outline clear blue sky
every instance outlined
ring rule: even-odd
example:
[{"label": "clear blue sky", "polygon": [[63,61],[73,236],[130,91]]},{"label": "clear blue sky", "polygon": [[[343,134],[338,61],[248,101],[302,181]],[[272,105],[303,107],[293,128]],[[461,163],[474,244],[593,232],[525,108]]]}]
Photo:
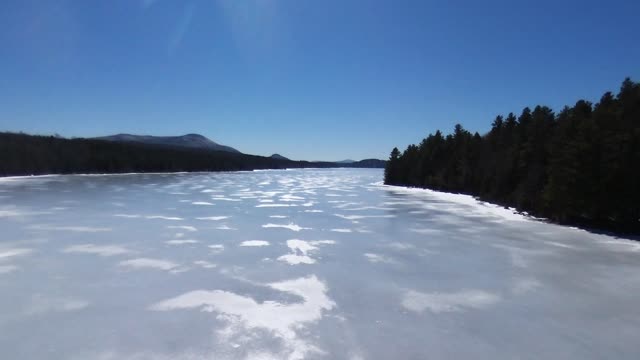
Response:
[{"label": "clear blue sky", "polygon": [[626,75],[640,81],[640,1],[539,1],[215,0],[4,0],[0,2],[0,130],[88,137],[124,132],[137,134],[172,135],[197,132],[244,152],[265,155],[277,152],[295,159],[386,158],[394,145],[403,148],[437,129],[451,130],[457,121],[472,131],[486,132],[495,115],[520,111],[525,106],[544,104],[556,109],[582,98],[596,102],[604,91],[617,89]]}]

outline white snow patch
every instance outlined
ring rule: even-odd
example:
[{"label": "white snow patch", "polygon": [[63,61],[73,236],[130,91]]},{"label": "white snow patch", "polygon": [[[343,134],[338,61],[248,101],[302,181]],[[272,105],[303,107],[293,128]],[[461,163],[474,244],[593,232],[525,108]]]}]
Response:
[{"label": "white snow patch", "polygon": [[165,242],[166,244],[173,245],[179,245],[190,244],[194,244],[199,242],[198,240],[188,239],[176,239],[174,240],[170,240]]},{"label": "white snow patch", "polygon": [[0,218],[23,217],[29,216],[40,215],[51,214],[51,212],[35,211],[29,211],[21,210],[13,206],[6,206],[0,209]]},{"label": "white snow patch", "polygon": [[302,227],[298,225],[291,223],[287,225],[283,224],[274,224],[270,223],[268,224],[262,225],[263,228],[285,228],[293,231],[298,232],[302,230],[311,230],[311,228]]},{"label": "white snow patch", "polygon": [[363,254],[367,259],[369,262],[374,263],[389,263],[387,264],[395,263],[395,261],[389,257],[388,257],[384,255],[372,253],[366,253],[364,254]]},{"label": "white snow patch", "polygon": [[212,216],[208,217],[198,217],[195,219],[199,220],[214,221],[218,221],[222,220],[227,219],[230,217],[228,216]]},{"label": "white snow patch", "polygon": [[302,253],[303,255],[307,255],[309,251],[315,250],[318,248],[315,246],[310,244],[310,242],[302,240],[296,239],[292,239],[287,241],[287,246],[293,251]]},{"label": "white snow patch", "polygon": [[17,256],[21,256],[29,254],[33,252],[33,249],[27,248],[12,248],[10,249],[6,249],[0,250],[0,261],[13,257]]},{"label": "white snow patch", "polygon": [[619,240],[615,239],[616,240],[606,240],[601,242],[607,246],[616,250],[628,251],[635,252],[640,251],[640,241],[623,240]]},{"label": "white snow patch", "polygon": [[224,245],[220,244],[210,244],[212,245],[208,245],[208,249],[209,248],[217,252],[223,251],[224,249]]},{"label": "white snow patch", "polygon": [[215,228],[218,230],[237,230],[234,228],[232,228],[225,224],[217,227]]},{"label": "white snow patch", "polygon": [[411,250],[415,249],[415,246],[411,244],[407,243],[396,242],[392,242],[386,245],[386,246],[393,249],[398,250]]},{"label": "white snow patch", "polygon": [[157,219],[173,221],[180,221],[185,219],[178,217],[174,217],[159,215],[152,215],[150,216],[146,216],[146,219]]},{"label": "white snow patch", "polygon": [[280,201],[291,202],[303,201],[306,199],[303,197],[297,196],[290,194],[285,194],[280,197]]},{"label": "white snow patch", "polygon": [[142,217],[142,215],[134,214],[115,214],[112,216],[119,217],[130,219],[137,219]]},{"label": "white snow patch", "polygon": [[309,243],[313,245],[332,245],[336,244],[336,241],[332,240],[318,240],[314,241],[310,241]]},{"label": "white snow patch", "polygon": [[[225,336],[229,343],[235,343],[234,338],[245,336],[248,329],[264,329],[270,332],[283,341],[285,347],[284,354],[273,355],[269,354],[269,358],[275,358],[293,360],[300,360],[306,358],[308,353],[323,353],[314,345],[299,334],[306,325],[319,321],[323,315],[323,311],[328,311],[334,308],[335,304],[327,295],[327,286],[314,275],[309,277],[275,283],[267,284],[270,288],[300,297],[302,301],[295,303],[280,303],[276,301],[265,301],[260,303],[252,298],[221,290],[197,290],[151,305],[149,309],[155,311],[164,311],[199,308],[203,311],[219,313],[219,318],[228,321],[228,327],[219,333]],[[261,358],[254,354],[256,359]]]},{"label": "white snow patch", "polygon": [[242,247],[256,247],[269,246],[269,242],[268,241],[258,240],[247,240],[249,241],[244,241],[239,245]]},{"label": "white snow patch", "polygon": [[421,228],[410,228],[409,231],[410,231],[421,234],[429,235],[442,233],[442,230],[437,229]]},{"label": "white snow patch", "polygon": [[197,201],[195,202],[191,202],[192,205],[203,206],[212,206],[215,204],[208,202],[201,201]]},{"label": "white snow patch", "polygon": [[369,218],[392,218],[396,216],[391,214],[385,215],[350,215],[334,214],[335,216],[348,220],[357,220]]},{"label": "white snow patch", "polygon": [[212,200],[217,201],[225,201],[236,202],[243,201],[240,199],[236,199],[224,197],[212,197]]},{"label": "white snow patch", "polygon": [[287,245],[292,253],[283,255],[278,258],[278,260],[286,262],[291,265],[306,264],[312,264],[317,261],[308,255],[310,251],[318,249],[317,247],[313,245],[306,241],[297,239],[292,239],[287,241]]},{"label": "white snow patch", "polygon": [[344,211],[357,211],[372,210],[391,211],[395,209],[390,207],[372,206],[360,206],[362,207],[352,208],[345,208]]},{"label": "white snow patch", "polygon": [[552,241],[544,241],[544,243],[557,247],[565,248],[570,249],[576,249],[576,247],[574,246],[558,242]]},{"label": "white snow patch", "polygon": [[132,252],[124,247],[113,245],[105,245],[83,244],[66,247],[63,251],[65,253],[80,253],[93,254],[101,256],[106,257],[125,254]]},{"label": "white snow patch", "polygon": [[319,245],[331,245],[336,243],[332,240],[326,240],[308,241],[296,239],[287,240],[287,245],[290,249],[291,253],[280,256],[278,260],[286,262],[291,265],[306,264],[312,264],[316,262],[316,260],[310,256],[310,252],[317,250]]},{"label": "white snow patch", "polygon": [[198,260],[193,262],[196,265],[206,269],[211,269],[217,267],[217,265],[203,260]]},{"label": "white snow patch", "polygon": [[291,204],[287,204],[269,203],[264,203],[254,206],[257,208],[266,208],[285,207],[295,207],[298,205]]},{"label": "white snow patch", "polygon": [[285,262],[291,265],[308,264],[312,264],[316,262],[316,260],[306,255],[301,255],[297,254],[293,253],[295,254],[286,254],[279,257],[278,256],[278,260]]},{"label": "white snow patch", "polygon": [[496,294],[481,290],[472,290],[474,289],[448,293],[441,293],[437,292],[431,293],[423,293],[412,290],[406,292],[403,297],[402,304],[406,309],[416,312],[421,312],[428,310],[434,313],[453,312],[459,312],[468,309],[480,309],[488,307],[501,301],[501,297]]},{"label": "white snow patch", "polygon": [[[395,186],[381,185],[384,187],[400,193],[415,195],[421,197],[426,200],[434,200],[451,204],[452,205],[463,206],[467,214],[478,216],[491,216],[509,221],[525,221],[535,219],[518,213],[513,209],[508,209],[495,204],[485,202],[478,200],[472,196],[468,195],[442,192],[426,189],[408,188]],[[442,204],[435,203],[431,202],[425,202],[422,206],[429,207],[434,207],[443,208]]]},{"label": "white snow patch", "polygon": [[192,226],[167,226],[167,228],[172,229],[180,229],[192,232],[198,231],[196,230],[198,229]]}]

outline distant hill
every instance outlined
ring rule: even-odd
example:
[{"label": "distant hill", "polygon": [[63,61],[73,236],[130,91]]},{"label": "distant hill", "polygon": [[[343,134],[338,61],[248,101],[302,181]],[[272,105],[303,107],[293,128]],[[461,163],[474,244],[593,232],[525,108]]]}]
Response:
[{"label": "distant hill", "polygon": [[180,136],[154,136],[142,135],[119,134],[115,135],[94,138],[94,139],[118,142],[140,143],[142,144],[189,148],[202,149],[235,153],[239,153],[241,152],[231,147],[219,144],[199,134],[188,134]]},{"label": "distant hill", "polygon": [[349,164],[357,162],[355,160],[347,159],[346,160],[338,161],[335,163],[342,164]]},{"label": "distant hill", "polygon": [[364,159],[359,161],[355,161],[351,163],[347,163],[337,162],[340,166],[346,167],[361,168],[383,168],[387,165],[385,160],[373,159]]},{"label": "distant hill", "polygon": [[276,153],[272,155],[269,157],[273,159],[286,160],[291,160],[279,154]]},{"label": "distant hill", "polygon": [[[149,141],[140,141],[138,136],[129,137],[124,135],[109,139],[90,139],[82,138],[68,139],[57,136],[39,136],[16,133],[0,132],[0,176],[8,176],[50,174],[156,172],[229,171],[263,169],[309,168],[381,168],[386,164],[383,160],[369,159],[347,164],[328,162],[293,161],[280,156],[263,157],[228,151],[211,151],[216,147],[211,147],[206,138],[198,136],[188,135],[180,137],[168,137],[172,139],[183,139],[168,143],[160,141],[154,137],[146,137]],[[194,146],[199,142],[205,146]]]}]

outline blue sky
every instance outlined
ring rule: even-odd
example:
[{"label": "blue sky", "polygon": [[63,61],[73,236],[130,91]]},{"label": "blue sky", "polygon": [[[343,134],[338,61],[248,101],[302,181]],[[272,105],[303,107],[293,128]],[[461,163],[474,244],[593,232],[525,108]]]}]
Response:
[{"label": "blue sky", "polygon": [[495,115],[521,111],[522,107],[544,104],[556,109],[582,98],[596,102],[605,90],[616,91],[626,75],[640,81],[640,1],[539,1],[215,0],[2,0],[0,10],[0,130],[88,137],[124,132],[140,134],[165,135],[199,133],[244,152],[265,155],[276,152],[295,159],[324,160],[386,158],[393,147],[404,148],[439,128],[449,132],[458,121],[471,131],[486,132]]}]

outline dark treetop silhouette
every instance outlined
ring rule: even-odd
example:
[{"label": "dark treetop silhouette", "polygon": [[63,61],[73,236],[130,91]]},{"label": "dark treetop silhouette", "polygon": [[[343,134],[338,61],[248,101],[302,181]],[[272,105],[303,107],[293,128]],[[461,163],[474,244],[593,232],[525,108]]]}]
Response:
[{"label": "dark treetop silhouette", "polygon": [[93,139],[67,139],[50,136],[39,136],[11,133],[0,133],[0,176],[52,174],[93,173],[156,172],[203,171],[223,171],[317,167],[321,168],[336,167],[384,167],[385,161],[368,158],[352,164],[341,164],[329,162],[292,161],[285,158],[264,157],[244,154],[236,152],[211,150],[207,148],[196,148],[179,145],[164,145],[147,143]]},{"label": "dark treetop silhouette", "polygon": [[548,107],[536,106],[532,111],[526,107],[517,118],[512,112],[507,117],[497,116],[486,135],[472,134],[457,124],[453,133],[445,136],[439,131],[428,136],[418,145],[410,145],[402,154],[394,147],[385,170],[385,184],[412,186],[476,195],[481,199],[509,206],[562,223],[570,223],[619,231],[640,232],[640,85],[627,78],[616,96],[607,91],[595,106],[581,99],[572,107],[566,107],[556,114]]}]

